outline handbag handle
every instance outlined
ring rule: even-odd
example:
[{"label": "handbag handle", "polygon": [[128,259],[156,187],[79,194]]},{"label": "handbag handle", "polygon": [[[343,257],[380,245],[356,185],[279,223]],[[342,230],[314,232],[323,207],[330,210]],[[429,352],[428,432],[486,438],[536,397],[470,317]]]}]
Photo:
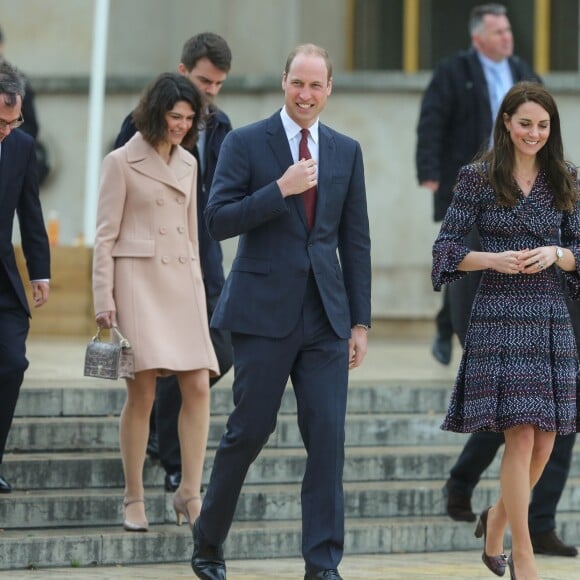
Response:
[{"label": "handbag handle", "polygon": [[[119,340],[119,343],[122,348],[131,348],[129,341],[123,336],[119,329],[117,325],[113,325],[111,328],[116,335]],[[101,340],[100,335],[102,328],[101,326],[98,326],[96,335],[92,339],[93,342]]]}]

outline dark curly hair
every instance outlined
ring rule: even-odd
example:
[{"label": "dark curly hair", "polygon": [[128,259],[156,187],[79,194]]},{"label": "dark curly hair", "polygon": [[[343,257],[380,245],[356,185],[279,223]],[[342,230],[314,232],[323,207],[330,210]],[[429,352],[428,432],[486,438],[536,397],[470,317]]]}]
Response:
[{"label": "dark curly hair", "polygon": [[572,211],[578,196],[578,190],[576,182],[576,171],[571,164],[564,160],[562,139],[559,113],[554,98],[540,83],[528,81],[522,81],[514,85],[508,92],[502,102],[494,125],[493,138],[494,146],[480,156],[491,185],[496,193],[498,204],[508,207],[514,207],[518,200],[518,193],[513,178],[515,160],[513,143],[505,126],[504,115],[510,119],[522,104],[529,102],[537,103],[550,115],[550,134],[544,146],[539,150],[537,157],[539,165],[546,173],[548,181],[554,192],[554,207],[561,211]]},{"label": "dark curly hair", "polygon": [[133,119],[137,129],[148,143],[155,147],[167,138],[167,124],[165,114],[172,109],[178,101],[184,101],[190,104],[195,114],[191,128],[185,136],[181,145],[186,148],[191,148],[197,141],[199,130],[204,124],[202,98],[198,90],[189,79],[182,75],[175,73],[162,73],[144,90],[137,108],[133,111]]}]

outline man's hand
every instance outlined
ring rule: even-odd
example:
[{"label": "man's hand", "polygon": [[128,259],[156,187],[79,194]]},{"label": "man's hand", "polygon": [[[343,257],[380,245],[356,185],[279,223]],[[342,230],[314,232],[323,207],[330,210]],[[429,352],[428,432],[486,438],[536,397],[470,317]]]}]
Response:
[{"label": "man's hand", "polygon": [[35,281],[31,283],[32,287],[32,294],[35,308],[39,307],[46,303],[48,299],[49,293],[49,283],[42,281]]},{"label": "man's hand", "polygon": [[421,182],[421,187],[427,188],[428,189],[433,193],[435,193],[439,188],[439,181],[427,180],[425,181]]},{"label": "man's hand", "polygon": [[312,159],[303,159],[298,162],[290,166],[282,176],[276,181],[284,198],[293,195],[299,194],[317,185],[317,178],[316,161]]},{"label": "man's hand", "polygon": [[351,337],[349,340],[349,369],[353,369],[361,365],[367,352],[367,331],[364,327],[356,326],[351,329]]}]

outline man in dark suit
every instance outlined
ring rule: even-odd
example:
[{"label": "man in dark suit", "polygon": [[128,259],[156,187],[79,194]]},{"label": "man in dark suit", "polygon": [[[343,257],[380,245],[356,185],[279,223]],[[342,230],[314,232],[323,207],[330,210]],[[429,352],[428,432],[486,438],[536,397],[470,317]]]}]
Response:
[{"label": "man in dark suit", "polygon": [[[523,60],[513,55],[513,37],[505,6],[497,4],[485,4],[472,8],[469,25],[473,48],[446,59],[437,67],[423,98],[417,132],[416,164],[419,183],[434,193],[434,220],[442,221],[452,198],[453,189],[459,168],[470,161],[483,148],[488,147],[496,114],[504,95],[514,83],[523,80],[542,81]],[[568,476],[575,436],[556,436],[554,449],[542,476],[534,490],[529,515],[530,532],[535,553],[576,556],[576,547],[564,545],[555,532],[555,511]],[[456,521],[475,521],[476,517],[471,508],[471,495],[483,472],[491,462],[504,441],[502,433],[475,433],[470,436],[456,463],[452,468],[444,489],[447,513]],[[463,345],[473,302],[481,274],[471,273],[460,281],[446,287],[443,297],[443,306],[436,318],[437,329],[432,348],[433,356],[443,364],[450,364],[452,338],[455,333]],[[465,241],[472,249],[480,249],[478,231],[472,230]],[[580,328],[578,317],[570,307],[575,330]]]},{"label": "man in dark suit", "polygon": [[[198,230],[200,261],[204,275],[204,284],[209,320],[212,315],[224,283],[223,258],[220,243],[211,238],[207,230],[203,213],[206,205],[221,146],[225,137],[232,127],[228,116],[215,105],[214,101],[228,75],[231,64],[231,52],[225,40],[215,33],[206,32],[195,35],[184,43],[178,71],[191,80],[205,97],[208,117],[205,128],[201,130],[198,142],[190,151],[198,161],[197,207],[198,215]],[[165,490],[175,492],[181,480],[181,460],[177,427],[179,410],[181,406],[181,395],[175,375],[158,379],[153,423],[148,450],[157,453],[165,471]],[[221,375],[210,380],[210,385],[214,384],[232,367],[232,354],[231,339],[227,330],[213,328],[210,332]],[[137,132],[130,113],[125,119],[114,146],[121,147]],[[154,449],[156,440],[159,448]]]},{"label": "man in dark suit", "polygon": [[297,47],[288,57],[282,80],[286,105],[271,117],[228,134],[222,148],[206,212],[210,234],[217,239],[239,236],[238,250],[212,320],[212,326],[231,330],[234,353],[234,408],[214,459],[213,469],[199,519],[194,523],[192,567],[197,577],[212,580],[226,578],[222,545],[229,531],[246,473],[275,429],[277,415],[288,377],[292,382],[297,401],[298,424],[308,456],[302,486],[302,551],[306,566],[306,579],[339,580],[338,565],[343,553],[344,515],[342,482],[348,371],[360,365],[366,353],[370,310],[371,265],[369,231],[362,154],[358,143],[318,122],[332,88],[332,67],[325,49],[310,44]]},{"label": "man in dark suit", "polygon": [[[539,80],[528,64],[513,54],[513,37],[505,6],[497,4],[486,4],[472,8],[468,29],[472,39],[472,48],[445,59],[436,69],[423,97],[417,131],[416,165],[419,184],[432,192],[434,199],[434,221],[442,221],[452,199],[453,189],[459,168],[472,160],[481,149],[488,146],[497,110],[504,95],[514,83],[523,80]],[[452,316],[462,321],[470,316],[471,302],[463,303],[461,298],[469,283],[466,276],[465,283],[443,291],[443,306],[436,317],[436,334],[432,347],[432,354],[441,363],[447,365],[451,361],[453,329]],[[453,313],[455,307],[459,312]]]},{"label": "man in dark suit", "polygon": [[[28,362],[25,355],[25,342],[28,334],[30,312],[23,284],[18,271],[12,240],[14,216],[18,216],[22,246],[32,287],[34,307],[42,306],[49,296],[50,261],[49,245],[38,195],[38,185],[34,141],[30,136],[17,128],[23,124],[22,109],[26,81],[20,72],[6,62],[1,62],[0,67],[0,391],[1,395],[0,414],[0,465],[2,460],[20,389]],[[0,493],[9,493],[11,489],[10,483],[0,476]]]}]

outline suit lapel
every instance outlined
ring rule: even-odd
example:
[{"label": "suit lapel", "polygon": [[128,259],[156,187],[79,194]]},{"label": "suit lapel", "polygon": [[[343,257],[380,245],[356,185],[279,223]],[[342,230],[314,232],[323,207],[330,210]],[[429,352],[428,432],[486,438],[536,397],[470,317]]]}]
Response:
[{"label": "suit lapel", "polygon": [[12,141],[9,136],[1,143],[0,164],[0,203],[2,203],[9,189],[8,185],[11,181],[10,176],[10,172],[12,168],[16,167],[17,161],[15,157],[15,148]]},{"label": "suit lapel", "polygon": [[[279,166],[280,174],[284,173],[293,162],[292,156],[286,133],[282,124],[279,112],[277,112],[267,121],[267,136],[268,144]],[[294,195],[287,198],[287,202],[290,208],[294,210],[298,215],[307,231],[308,228],[303,200],[300,195]]]},{"label": "suit lapel", "polygon": [[318,176],[318,181],[316,205],[316,217],[314,225],[314,230],[320,221],[318,218],[323,216],[329,197],[332,193],[331,183],[334,175],[334,161],[336,158],[336,146],[334,138],[328,128],[319,122],[319,153]]}]

